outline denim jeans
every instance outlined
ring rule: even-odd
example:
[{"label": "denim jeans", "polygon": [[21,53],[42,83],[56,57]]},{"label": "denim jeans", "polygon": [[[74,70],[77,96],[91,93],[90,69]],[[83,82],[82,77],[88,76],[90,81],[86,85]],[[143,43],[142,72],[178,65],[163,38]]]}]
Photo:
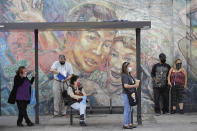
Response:
[{"label": "denim jeans", "polygon": [[124,125],[127,126],[129,124],[133,124],[133,115],[132,108],[129,103],[129,100],[127,94],[124,94],[123,92],[122,96],[124,101]]},{"label": "denim jeans", "polygon": [[84,119],[86,119],[86,104],[83,104],[81,101],[80,103],[78,102],[75,103],[70,106],[74,109],[79,110],[80,114],[80,115],[84,115]]}]

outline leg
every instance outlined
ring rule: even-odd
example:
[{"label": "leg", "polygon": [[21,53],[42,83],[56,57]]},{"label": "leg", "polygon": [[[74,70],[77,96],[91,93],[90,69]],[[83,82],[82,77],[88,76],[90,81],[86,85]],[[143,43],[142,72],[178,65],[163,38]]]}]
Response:
[{"label": "leg", "polygon": [[30,123],[32,123],[29,118],[27,112],[27,108],[28,102],[24,101],[23,102],[23,116],[27,124]]},{"label": "leg", "polygon": [[[65,116],[67,111],[67,106],[65,106],[64,101],[61,95],[60,99],[61,97],[61,103],[60,101],[61,105],[61,114]],[[65,83],[61,83],[61,89],[65,88],[63,89],[67,90],[67,86],[66,81]]]},{"label": "leg", "polygon": [[178,90],[178,99],[180,112],[181,114],[185,113],[183,112],[183,108],[184,102],[183,104],[184,98],[184,94],[183,96],[184,92],[184,87],[180,86]]},{"label": "leg", "polygon": [[162,95],[163,99],[163,109],[162,109],[164,114],[170,110],[168,110],[169,106],[169,89],[166,87],[163,91]]},{"label": "leg", "polygon": [[133,109],[131,105],[130,110],[131,108],[130,113],[130,124],[133,124]]},{"label": "leg", "polygon": [[180,110],[183,110],[183,106],[184,104],[183,103],[179,103],[179,106]]},{"label": "leg", "polygon": [[128,96],[126,94],[122,94],[124,102],[124,126],[128,126],[131,122],[131,106],[129,104]]},{"label": "leg", "polygon": [[23,106],[21,102],[22,101],[17,101],[17,105],[19,113],[18,112],[18,116],[17,125],[21,125],[23,120],[23,107],[21,106]]},{"label": "leg", "polygon": [[172,114],[176,113],[176,109],[177,99],[177,91],[175,86],[173,86],[172,89],[172,101],[173,109]]},{"label": "leg", "polygon": [[60,98],[61,93],[60,86],[60,82],[59,82],[55,80],[54,79],[53,85],[53,89],[54,103],[54,116],[58,115],[59,114],[59,110],[60,108],[59,109],[60,103],[61,96]]},{"label": "leg", "polygon": [[85,115],[86,105],[81,103],[77,103],[79,102],[72,104],[71,107],[75,109],[80,111],[80,125],[82,126],[86,126],[85,119]]},{"label": "leg", "polygon": [[154,97],[155,109],[155,113],[160,113],[160,105],[159,102],[160,104],[159,100],[160,96],[160,92],[158,88],[155,88],[153,89],[154,93]]},{"label": "leg", "polygon": [[[80,102],[80,115],[81,115],[85,114],[83,115],[86,116],[86,104],[84,104]],[[84,118],[85,118],[85,117],[84,117]]]}]

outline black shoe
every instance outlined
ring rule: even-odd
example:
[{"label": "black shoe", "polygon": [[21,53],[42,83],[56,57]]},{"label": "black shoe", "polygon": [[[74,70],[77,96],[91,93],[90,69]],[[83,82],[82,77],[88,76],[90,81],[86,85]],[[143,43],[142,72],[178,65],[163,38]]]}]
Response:
[{"label": "black shoe", "polygon": [[134,124],[130,125],[129,126],[133,128],[137,128],[138,127]]},{"label": "black shoe", "polygon": [[179,113],[181,114],[184,114],[184,111],[182,110],[181,109]]},{"label": "black shoe", "polygon": [[156,116],[160,116],[162,114],[160,112],[156,112]]},{"label": "black shoe", "polygon": [[19,127],[23,127],[24,125],[21,123],[17,123],[18,128]]},{"label": "black shoe", "polygon": [[175,114],[176,112],[176,110],[172,110],[171,113],[171,114]]},{"label": "black shoe", "polygon": [[84,121],[80,121],[80,126],[87,126],[85,122]]},{"label": "black shoe", "polygon": [[133,129],[133,126],[124,126],[123,124],[123,129]]},{"label": "black shoe", "polygon": [[163,111],[163,114],[169,113],[169,111],[165,111],[167,110]]},{"label": "black shoe", "polygon": [[26,124],[28,125],[26,126],[34,126],[34,123],[30,122]]}]

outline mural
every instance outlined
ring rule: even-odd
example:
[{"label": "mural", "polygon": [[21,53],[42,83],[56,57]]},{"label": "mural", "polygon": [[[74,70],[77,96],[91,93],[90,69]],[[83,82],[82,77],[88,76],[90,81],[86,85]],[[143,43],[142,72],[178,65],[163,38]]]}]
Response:
[{"label": "mural", "polygon": [[[195,26],[197,17],[195,17],[196,0],[192,0],[194,7],[193,11],[187,13],[187,7],[190,3],[190,1],[181,0],[172,2],[171,0],[164,1],[160,0],[106,0],[102,1],[94,0],[86,0],[82,1],[78,0],[14,0],[10,1],[0,1],[0,22],[67,22],[102,21],[125,20],[134,21],[139,20],[149,20],[153,23],[150,30],[142,31],[141,57],[142,77],[142,111],[145,113],[153,112],[153,104],[152,81],[150,75],[152,65],[158,62],[158,54],[164,52],[167,56],[167,61],[170,65],[175,57],[179,57],[184,60],[184,64],[190,75],[188,86],[187,94],[194,94],[187,97],[186,101],[192,104],[197,103],[197,97],[194,95],[197,91],[197,73],[196,64],[197,50],[196,40],[197,38]],[[40,114],[51,114],[53,111],[53,101],[52,88],[53,76],[49,71],[53,62],[57,60],[59,54],[65,54],[67,61],[71,63],[74,69],[74,73],[79,75],[82,83],[91,100],[93,106],[108,106],[111,98],[113,106],[122,106],[123,102],[121,96],[122,91],[120,78],[121,66],[124,61],[130,62],[133,68],[132,73],[136,77],[136,52],[135,31],[121,30],[89,30],[85,31],[69,31],[39,32],[39,82]],[[13,79],[16,70],[20,65],[24,65],[30,70],[35,70],[34,51],[34,36],[33,32],[0,32],[0,48],[1,96],[1,110],[2,115],[16,115],[17,111],[16,106],[7,103],[8,97],[13,85]],[[29,106],[28,113],[34,116],[34,107]],[[191,20],[191,29],[186,22]]]}]

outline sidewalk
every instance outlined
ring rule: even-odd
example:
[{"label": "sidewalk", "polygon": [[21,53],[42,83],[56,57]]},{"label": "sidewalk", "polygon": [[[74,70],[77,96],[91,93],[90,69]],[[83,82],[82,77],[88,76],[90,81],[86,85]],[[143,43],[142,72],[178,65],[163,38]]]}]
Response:
[{"label": "sidewalk", "polygon": [[[79,124],[79,118],[75,118],[77,117],[76,115],[73,121],[74,122],[73,126],[69,126],[69,118],[62,117],[54,118],[50,117],[52,116],[40,116],[40,124],[33,127],[28,127],[26,126],[21,128],[16,126],[16,121],[17,117],[15,116],[7,116],[9,117],[1,116],[0,119],[0,131],[119,131],[123,130],[122,127],[123,115],[119,114],[98,114],[94,115],[90,114],[92,115],[88,115],[87,122],[88,126],[86,127],[80,127]],[[197,113],[192,113],[188,114],[186,112],[183,116],[178,114],[174,115],[165,114],[167,115],[156,116],[153,114],[146,114],[142,115],[143,120],[143,124],[142,126],[138,126],[138,128],[132,130],[139,131],[197,131]],[[134,118],[134,122],[136,122],[136,115]],[[32,117],[31,119],[34,121]]]}]

